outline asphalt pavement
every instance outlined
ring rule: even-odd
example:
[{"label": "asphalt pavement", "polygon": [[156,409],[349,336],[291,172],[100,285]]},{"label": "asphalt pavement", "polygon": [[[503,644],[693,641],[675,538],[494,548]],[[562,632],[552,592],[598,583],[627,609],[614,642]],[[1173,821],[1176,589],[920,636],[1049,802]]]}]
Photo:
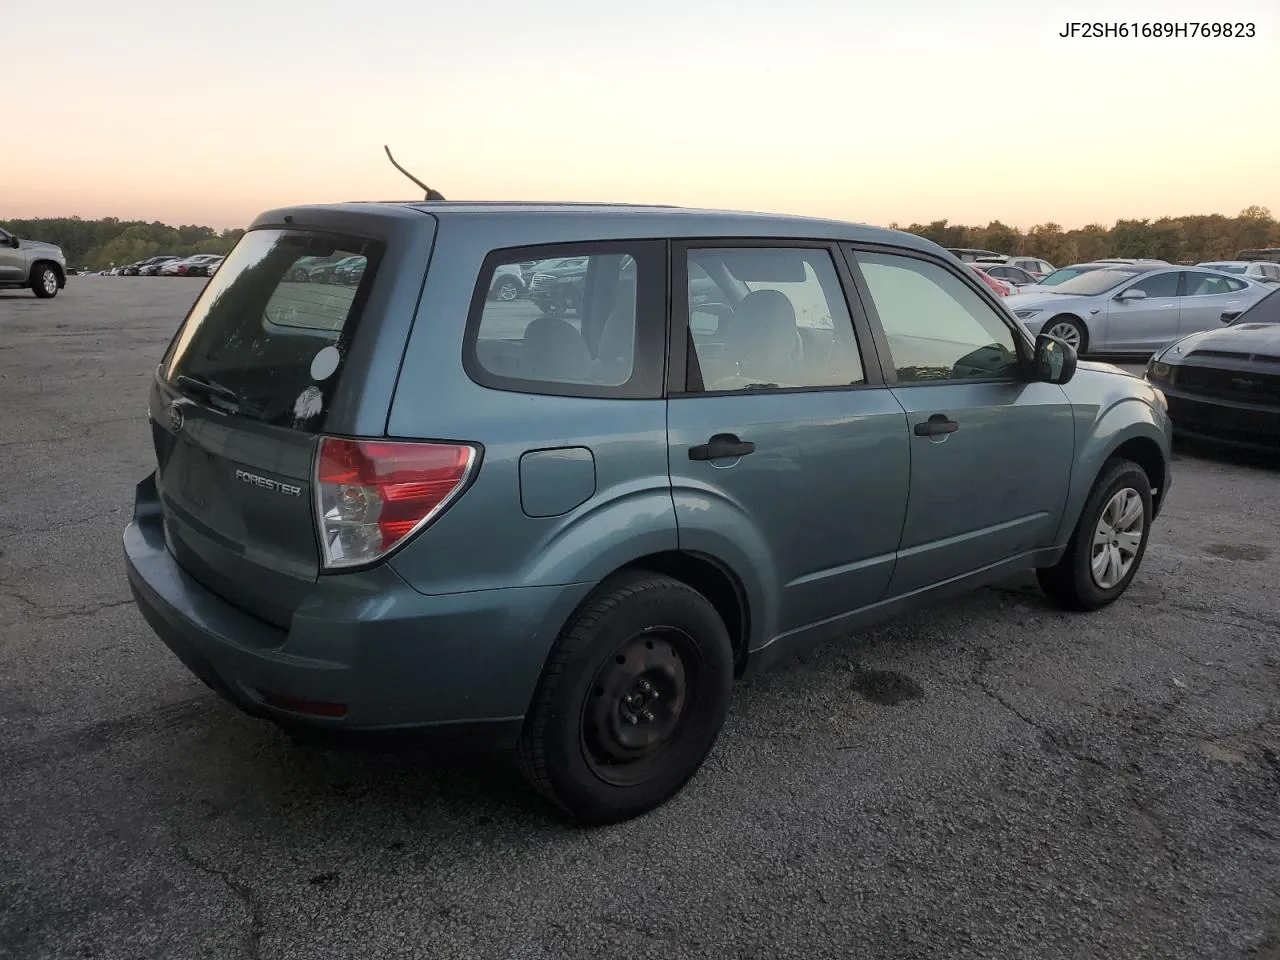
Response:
[{"label": "asphalt pavement", "polygon": [[501,758],[442,761],[415,751],[374,753],[296,746],[271,726],[240,715],[190,676],[150,632],[129,601],[119,548],[135,485],[152,467],[144,414],[147,378],[203,281],[184,278],[73,278],[54,301],[0,291],[0,958],[202,958],[790,958],[1280,958],[1280,464],[1207,449],[1179,450],[1171,492],[1138,577],[1125,599],[1104,612],[1080,617],[1051,610],[1026,578],[867,632],[740,686],[724,734],[704,770],[664,809],[620,827],[580,830],[548,811]]}]

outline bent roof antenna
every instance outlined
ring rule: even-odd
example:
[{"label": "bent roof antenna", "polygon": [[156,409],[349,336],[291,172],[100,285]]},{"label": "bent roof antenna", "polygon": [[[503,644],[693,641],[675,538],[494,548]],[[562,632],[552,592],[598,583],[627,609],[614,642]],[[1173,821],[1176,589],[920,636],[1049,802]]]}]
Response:
[{"label": "bent roof antenna", "polygon": [[384,150],[393,166],[413,182],[425,191],[425,201],[445,201],[444,196],[437,191],[429,187],[424,183],[413,175],[396,161],[387,145],[384,145]]}]

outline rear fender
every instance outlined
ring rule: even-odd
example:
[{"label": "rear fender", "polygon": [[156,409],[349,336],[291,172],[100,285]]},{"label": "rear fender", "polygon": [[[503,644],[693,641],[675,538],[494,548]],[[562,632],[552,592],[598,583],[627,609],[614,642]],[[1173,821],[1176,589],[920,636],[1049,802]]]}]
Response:
[{"label": "rear fender", "polygon": [[766,645],[776,633],[780,608],[780,589],[774,559],[766,541],[747,512],[740,506],[712,488],[691,487],[672,490],[679,531],[679,547],[682,551],[704,555],[718,562],[737,578],[743,589],[743,599],[747,607],[749,627],[747,650],[752,652]]},{"label": "rear fender", "polygon": [[674,511],[669,488],[622,491],[609,499],[592,502],[557,526],[530,552],[531,562],[517,583],[524,586],[601,582],[616,570],[645,556],[677,549],[678,543]]}]

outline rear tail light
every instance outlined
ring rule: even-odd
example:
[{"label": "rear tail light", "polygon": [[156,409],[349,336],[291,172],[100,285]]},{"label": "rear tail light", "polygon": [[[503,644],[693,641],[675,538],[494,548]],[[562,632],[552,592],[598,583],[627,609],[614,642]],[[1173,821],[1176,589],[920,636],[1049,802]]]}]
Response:
[{"label": "rear tail light", "polygon": [[317,515],[325,568],[339,568],[363,565],[381,558],[445,510],[464,489],[476,464],[478,453],[473,445],[348,439],[326,437],[321,439],[317,459]]}]

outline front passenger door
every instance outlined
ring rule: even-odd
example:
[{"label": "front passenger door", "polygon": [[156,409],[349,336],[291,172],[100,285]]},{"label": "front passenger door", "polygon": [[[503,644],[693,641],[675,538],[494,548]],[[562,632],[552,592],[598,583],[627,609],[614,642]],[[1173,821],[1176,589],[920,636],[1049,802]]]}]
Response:
[{"label": "front passenger door", "polygon": [[26,280],[25,259],[22,251],[13,246],[14,239],[12,235],[0,229],[0,282],[7,283],[19,283]]},{"label": "front passenger door", "polygon": [[[1127,353],[1154,351],[1177,337],[1180,315],[1179,270],[1160,270],[1143,276],[1120,291],[1108,301],[1106,323],[1103,328],[1104,336],[1093,344],[1093,351],[1112,351]],[[1128,290],[1141,290],[1146,296],[1141,299],[1120,299],[1119,294]]]},{"label": "front passenger door", "polygon": [[898,402],[905,408],[911,435],[911,477],[905,525],[888,597],[906,594],[1051,545],[1065,506],[1073,463],[1074,427],[1072,408],[1061,386],[1027,380],[1012,323],[969,278],[925,254],[881,248],[851,248],[867,312],[883,338],[884,373]]}]

